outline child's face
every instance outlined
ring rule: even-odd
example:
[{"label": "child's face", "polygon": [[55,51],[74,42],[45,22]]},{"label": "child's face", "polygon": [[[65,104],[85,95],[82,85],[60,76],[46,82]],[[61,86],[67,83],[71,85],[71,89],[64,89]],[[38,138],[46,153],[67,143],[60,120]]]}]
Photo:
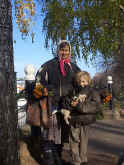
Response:
[{"label": "child's face", "polygon": [[81,77],[80,82],[80,86],[83,87],[87,86],[88,85],[88,81],[83,77]]},{"label": "child's face", "polygon": [[60,49],[59,49],[58,53],[60,57],[61,56],[62,59],[68,59],[70,55],[69,45],[68,47],[66,44],[66,46]]}]

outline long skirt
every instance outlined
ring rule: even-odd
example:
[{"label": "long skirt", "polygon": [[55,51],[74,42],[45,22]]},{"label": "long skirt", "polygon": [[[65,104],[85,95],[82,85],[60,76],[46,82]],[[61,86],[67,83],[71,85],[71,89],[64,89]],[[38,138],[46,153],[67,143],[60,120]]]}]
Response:
[{"label": "long skirt", "polygon": [[51,141],[52,141],[56,144],[61,144],[61,132],[60,119],[59,121],[60,117],[59,119],[57,112],[56,114],[53,114],[50,118],[49,120],[50,124],[51,127],[48,129],[48,140]]},{"label": "long skirt", "polygon": [[50,150],[59,152],[60,149],[61,151],[61,128],[59,123],[60,123],[57,112],[56,114],[53,114],[49,119],[49,123],[50,127],[49,129],[45,129],[43,130],[44,144],[44,151],[46,152],[50,151]]}]

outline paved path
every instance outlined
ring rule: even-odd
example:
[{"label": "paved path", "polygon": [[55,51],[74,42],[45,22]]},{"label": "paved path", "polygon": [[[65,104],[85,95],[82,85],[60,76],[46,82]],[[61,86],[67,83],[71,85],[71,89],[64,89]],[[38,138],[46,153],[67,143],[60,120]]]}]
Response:
[{"label": "paved path", "polygon": [[90,132],[89,139],[89,149],[90,151],[95,150],[97,152],[102,153],[106,153],[114,155],[118,155],[119,156],[121,152],[124,152],[124,120],[103,120],[105,121],[100,121],[95,124],[90,128],[92,128]]},{"label": "paved path", "polygon": [[[117,165],[118,159],[122,151],[123,153],[124,151],[124,120],[102,120],[100,121],[99,121],[95,124],[92,125],[89,134],[89,141],[88,150],[88,154],[90,165]],[[68,150],[68,146],[65,146],[67,150]],[[67,159],[68,155],[66,152],[66,157]]]},{"label": "paved path", "polygon": [[[88,156],[89,161],[89,165],[117,165],[117,163],[119,156],[121,152],[124,152],[124,119],[122,120],[105,120],[99,121],[95,124],[92,125],[90,130],[89,137]],[[27,150],[26,147],[22,147],[21,152],[22,153],[21,160],[26,159],[28,160],[27,163],[21,163],[21,165],[29,165],[29,160],[33,161],[32,160],[32,158],[36,159],[32,154],[32,157],[27,154],[28,156],[26,156],[26,152],[27,153],[31,150],[28,150],[28,148],[31,148],[29,143]],[[69,152],[69,148],[67,144],[65,145],[65,149],[63,153],[63,157],[66,162],[70,161]],[[39,161],[40,159],[41,158],[37,158],[37,163],[30,163],[30,165],[44,165]],[[36,151],[33,149],[34,155],[38,156],[38,152],[34,152]],[[69,165],[69,163],[66,163],[62,165]],[[28,144],[28,138],[26,143]],[[26,150],[28,151],[24,151],[24,149]],[[23,144],[24,146],[26,145],[24,144]]]}]

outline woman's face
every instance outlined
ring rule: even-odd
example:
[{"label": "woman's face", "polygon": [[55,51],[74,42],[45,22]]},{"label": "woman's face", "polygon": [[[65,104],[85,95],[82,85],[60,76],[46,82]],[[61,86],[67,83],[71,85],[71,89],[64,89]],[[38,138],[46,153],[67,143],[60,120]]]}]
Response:
[{"label": "woman's face", "polygon": [[68,59],[70,55],[70,51],[69,46],[66,45],[65,47],[59,49],[58,52],[59,56],[63,59]]}]

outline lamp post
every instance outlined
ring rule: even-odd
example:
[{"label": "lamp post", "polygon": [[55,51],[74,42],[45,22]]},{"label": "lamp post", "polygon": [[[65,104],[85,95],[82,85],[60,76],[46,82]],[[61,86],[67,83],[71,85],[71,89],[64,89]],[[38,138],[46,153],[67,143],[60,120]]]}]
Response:
[{"label": "lamp post", "polygon": [[110,109],[110,110],[114,111],[113,102],[113,96],[112,85],[113,83],[112,76],[108,75],[110,76],[107,76],[107,81],[109,93],[111,94],[111,98],[109,103]]}]

